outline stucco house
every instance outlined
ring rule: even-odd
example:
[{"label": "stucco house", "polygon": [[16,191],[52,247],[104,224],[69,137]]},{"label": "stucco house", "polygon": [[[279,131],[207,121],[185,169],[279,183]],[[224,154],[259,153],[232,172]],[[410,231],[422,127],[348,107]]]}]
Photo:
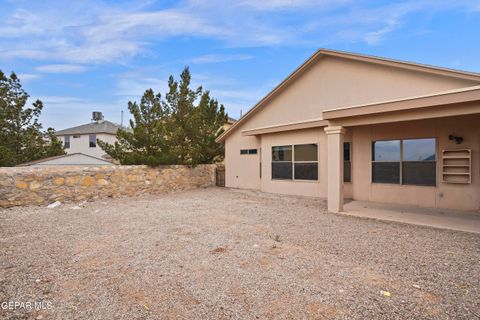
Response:
[{"label": "stucco house", "polygon": [[233,118],[229,117],[227,117],[227,121],[226,122],[222,128],[225,130],[228,130],[237,120]]},{"label": "stucco house", "polygon": [[112,144],[116,142],[116,133],[121,126],[112,122],[105,120],[100,112],[94,112],[91,123],[69,128],[55,132],[55,135],[62,141],[65,150],[67,154],[82,154],[101,159],[107,159],[107,154],[97,145],[97,139]]},{"label": "stucco house", "polygon": [[322,49],[314,54],[216,140],[225,144],[226,187],[253,189],[275,193],[313,196],[327,198],[329,212],[343,211],[344,198],[359,200],[461,210],[480,211],[480,74],[370,56]]}]

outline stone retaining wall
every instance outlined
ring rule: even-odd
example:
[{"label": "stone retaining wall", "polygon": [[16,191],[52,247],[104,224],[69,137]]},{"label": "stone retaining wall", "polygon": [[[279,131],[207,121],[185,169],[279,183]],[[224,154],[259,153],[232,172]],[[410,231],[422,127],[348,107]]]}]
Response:
[{"label": "stone retaining wall", "polygon": [[0,207],[5,207],[29,205],[45,205],[57,201],[64,202],[90,200],[123,195],[132,196],[148,193],[158,194],[181,190],[186,190],[201,187],[215,186],[215,165],[200,165],[192,168],[184,166],[164,166],[153,168],[146,166],[113,166],[91,167],[64,167],[32,168],[26,167],[0,168]]}]

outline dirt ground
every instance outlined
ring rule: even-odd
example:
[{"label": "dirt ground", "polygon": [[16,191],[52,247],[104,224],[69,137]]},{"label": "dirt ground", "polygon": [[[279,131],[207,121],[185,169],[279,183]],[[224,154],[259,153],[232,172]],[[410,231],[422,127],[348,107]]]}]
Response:
[{"label": "dirt ground", "polygon": [[[210,188],[166,195],[111,199],[83,204],[65,204],[53,209],[42,207],[13,208],[0,211],[0,319],[7,319],[480,319],[480,235],[328,214],[323,200],[301,197],[275,195],[249,191]],[[37,303],[36,308],[27,308],[26,302]]]}]

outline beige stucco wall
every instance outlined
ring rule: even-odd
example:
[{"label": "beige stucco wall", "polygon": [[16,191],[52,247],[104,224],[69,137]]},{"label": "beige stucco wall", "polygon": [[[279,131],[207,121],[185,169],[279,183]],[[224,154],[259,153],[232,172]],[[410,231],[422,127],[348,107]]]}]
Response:
[{"label": "beige stucco wall", "polygon": [[259,154],[255,155],[240,155],[240,149],[258,149],[261,145],[261,139],[256,137],[245,137],[241,136],[241,132],[237,130],[225,144],[225,185],[229,187],[251,189],[260,189],[260,164]]},{"label": "beige stucco wall", "polygon": [[[67,154],[77,153],[81,153],[93,156],[98,158],[102,158],[105,154],[105,153],[98,145],[94,148],[89,147],[89,134],[84,134],[77,138],[73,138],[73,135],[70,135],[70,148],[66,149]],[[96,135],[97,139],[113,144],[116,140],[116,136],[111,134],[100,133]],[[64,143],[64,136],[57,137]]]},{"label": "beige stucco wall", "polygon": [[[316,129],[303,130],[263,135],[261,147],[262,151],[262,173],[261,190],[265,192],[322,197],[326,197],[327,187],[326,154],[326,136],[322,128],[314,128]],[[311,143],[318,144],[318,154],[319,166],[318,181],[284,180],[272,180],[271,175],[271,163],[272,155],[271,151],[273,146],[301,144],[309,144]]]},{"label": "beige stucco wall", "polygon": [[[294,81],[284,90],[271,100],[250,118],[238,125],[234,132],[225,140],[226,187],[256,189],[274,192],[291,193],[297,192],[288,187],[289,183],[261,182],[259,167],[259,156],[240,156],[240,149],[254,148],[266,150],[262,140],[268,136],[255,137],[242,135],[240,131],[267,126],[320,118],[323,110],[338,107],[392,99],[441,91],[478,84],[472,81],[457,79],[374,64],[332,57],[324,57]],[[313,190],[312,185],[299,188],[309,194],[326,194],[324,189]],[[292,137],[292,139],[310,139],[312,133],[306,132]],[[345,195],[349,198],[352,194],[351,186],[347,184],[345,188]],[[279,135],[278,142],[291,134]],[[322,174],[319,179],[326,176]],[[264,168],[263,172],[269,172]]]},{"label": "beige stucco wall", "polygon": [[[352,146],[353,150],[352,161],[352,195],[354,199],[392,203],[465,210],[480,210],[480,115],[445,118],[355,127],[346,129],[352,134]],[[437,186],[434,187],[371,183],[371,155],[372,141],[390,139],[405,139],[408,138],[437,138]],[[445,149],[472,149],[472,184],[447,184],[442,182],[441,169],[441,152]],[[464,143],[458,145],[448,139],[449,134],[461,135],[464,139]]]},{"label": "beige stucco wall", "polygon": [[266,126],[313,119],[321,117],[321,111],[334,108],[395,99],[438,92],[480,84],[474,81],[457,79],[415,71],[396,68],[375,64],[332,57],[324,57],[307,70],[276,97],[272,100],[244,124],[243,129],[251,129]]}]

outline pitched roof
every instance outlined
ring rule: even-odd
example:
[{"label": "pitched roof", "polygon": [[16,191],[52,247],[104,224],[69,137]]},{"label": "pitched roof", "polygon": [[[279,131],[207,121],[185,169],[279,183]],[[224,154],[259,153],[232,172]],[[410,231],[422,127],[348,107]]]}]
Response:
[{"label": "pitched roof", "polygon": [[72,157],[72,156],[79,155],[97,160],[103,162],[108,163],[112,163],[112,161],[105,159],[98,158],[93,156],[82,153],[70,153],[72,154],[67,154],[55,156],[50,157],[36,160],[23,163],[17,165],[17,167],[20,167],[29,166],[57,159]]},{"label": "pitched roof", "polygon": [[423,64],[385,58],[374,56],[325,49],[321,49],[316,52],[263,98],[246,113],[227,130],[220,135],[215,141],[222,142],[242,123],[253,115],[274,97],[278,94],[306,70],[321,58],[327,56],[336,57],[353,60],[395,67],[405,69],[418,71],[450,77],[475,81],[480,82],[480,73],[469,72],[439,67]]},{"label": "pitched roof", "polygon": [[116,134],[117,130],[122,127],[121,126],[112,122],[108,121],[103,121],[99,122],[94,122],[58,131],[54,132],[56,136],[64,135],[81,134],[104,133],[112,134]]},{"label": "pitched roof", "polygon": [[404,98],[350,106],[326,110],[322,111],[323,119],[329,120],[338,118],[372,114],[383,112],[389,112],[428,107],[434,106],[468,102],[480,101],[480,85],[476,86],[461,88],[439,92],[431,94],[421,95]]}]

